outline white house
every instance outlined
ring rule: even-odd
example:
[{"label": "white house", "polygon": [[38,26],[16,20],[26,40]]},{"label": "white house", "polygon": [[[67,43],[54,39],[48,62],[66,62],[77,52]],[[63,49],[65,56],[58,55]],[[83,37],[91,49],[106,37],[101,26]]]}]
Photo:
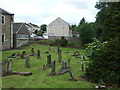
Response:
[{"label": "white house", "polygon": [[48,39],[52,39],[50,38],[54,39],[57,38],[61,38],[63,36],[67,39],[72,36],[72,30],[71,32],[70,27],[69,23],[68,23],[59,17],[47,26],[47,31]]}]

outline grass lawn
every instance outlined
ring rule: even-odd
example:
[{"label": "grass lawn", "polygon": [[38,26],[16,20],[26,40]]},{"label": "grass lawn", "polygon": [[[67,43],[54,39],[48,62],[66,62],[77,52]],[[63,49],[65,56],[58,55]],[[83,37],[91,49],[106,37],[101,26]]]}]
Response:
[{"label": "grass lawn", "polygon": [[[89,82],[84,79],[82,79],[79,77],[85,73],[83,72],[81,72],[81,67],[80,63],[76,63],[82,61],[83,63],[83,61],[79,59],[72,56],[70,55],[73,55],[74,51],[79,50],[81,55],[84,55],[85,50],[69,48],[64,48],[60,47],[62,51],[62,58],[65,62],[66,61],[70,58],[71,60],[70,64],[73,72],[77,80],[78,79],[80,80],[76,81],[70,81],[70,77],[69,73],[66,73],[62,75],[54,76],[49,76],[50,72],[51,72],[51,68],[49,68],[46,70],[42,70],[43,65],[47,63],[47,55],[49,54],[43,53],[48,50],[48,46],[44,45],[32,45],[27,47],[26,47],[23,49],[15,50],[3,51],[2,55],[2,60],[8,60],[8,56],[12,55],[11,54],[20,52],[20,53],[25,50],[29,56],[31,53],[31,48],[35,48],[34,49],[36,53],[38,49],[39,50],[41,51],[41,59],[37,59],[37,57],[33,56],[30,57],[30,64],[31,68],[25,68],[25,59],[16,60],[20,57],[13,58],[12,66],[12,70],[14,71],[27,72],[32,72],[33,74],[29,76],[14,75],[6,76],[2,78],[2,87],[5,88],[94,88],[93,83]],[[61,67],[61,63],[58,63],[58,56],[57,52],[52,52],[51,50],[50,54],[52,55],[52,60],[56,60],[56,72],[59,72],[59,70]],[[53,48],[57,51],[57,47],[50,46]],[[69,53],[65,53],[66,50],[69,50]]]}]

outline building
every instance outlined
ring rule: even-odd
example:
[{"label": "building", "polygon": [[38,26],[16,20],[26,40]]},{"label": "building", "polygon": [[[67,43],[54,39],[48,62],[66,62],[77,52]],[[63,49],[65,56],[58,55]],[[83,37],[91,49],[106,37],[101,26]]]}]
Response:
[{"label": "building", "polygon": [[2,35],[0,35],[2,39],[1,40],[2,44],[2,48],[0,49],[4,50],[13,48],[13,28],[14,14],[12,14],[5,10],[1,8],[0,9],[0,16],[1,20],[0,24],[1,24],[0,28],[2,28],[2,32],[0,34]]},{"label": "building", "polygon": [[68,23],[59,17],[47,26],[47,31],[48,39],[50,40],[54,40],[54,39],[63,37],[63,36],[67,39],[71,37],[72,35],[72,30],[71,32],[70,27],[69,23]]},{"label": "building", "polygon": [[28,28],[26,27],[25,23],[14,23],[13,26],[13,39],[14,37],[13,44],[14,48],[16,48],[22,46],[26,44],[30,41],[30,36]]}]

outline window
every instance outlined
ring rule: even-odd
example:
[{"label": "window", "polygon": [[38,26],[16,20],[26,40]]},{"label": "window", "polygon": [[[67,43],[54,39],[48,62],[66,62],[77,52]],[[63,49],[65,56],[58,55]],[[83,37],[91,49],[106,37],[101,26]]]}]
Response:
[{"label": "window", "polygon": [[2,34],[2,43],[5,43],[5,34]]},{"label": "window", "polygon": [[22,35],[18,34],[17,37],[17,39],[29,39],[29,35]]},{"label": "window", "polygon": [[5,24],[5,16],[2,15],[2,24]]}]

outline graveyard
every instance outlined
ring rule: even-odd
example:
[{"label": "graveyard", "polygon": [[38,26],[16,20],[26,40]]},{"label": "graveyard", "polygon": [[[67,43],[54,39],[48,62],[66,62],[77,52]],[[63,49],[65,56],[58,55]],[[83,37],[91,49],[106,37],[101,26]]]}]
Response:
[{"label": "graveyard", "polygon": [[3,74],[2,81],[2,87],[5,88],[94,88],[94,84],[90,82],[85,79],[84,74],[86,66],[86,63],[89,62],[85,56],[85,50],[83,49],[65,48],[61,47],[44,45],[35,44],[33,45],[27,46],[23,48],[5,51],[2,52],[2,63],[3,71],[2,76]]}]

